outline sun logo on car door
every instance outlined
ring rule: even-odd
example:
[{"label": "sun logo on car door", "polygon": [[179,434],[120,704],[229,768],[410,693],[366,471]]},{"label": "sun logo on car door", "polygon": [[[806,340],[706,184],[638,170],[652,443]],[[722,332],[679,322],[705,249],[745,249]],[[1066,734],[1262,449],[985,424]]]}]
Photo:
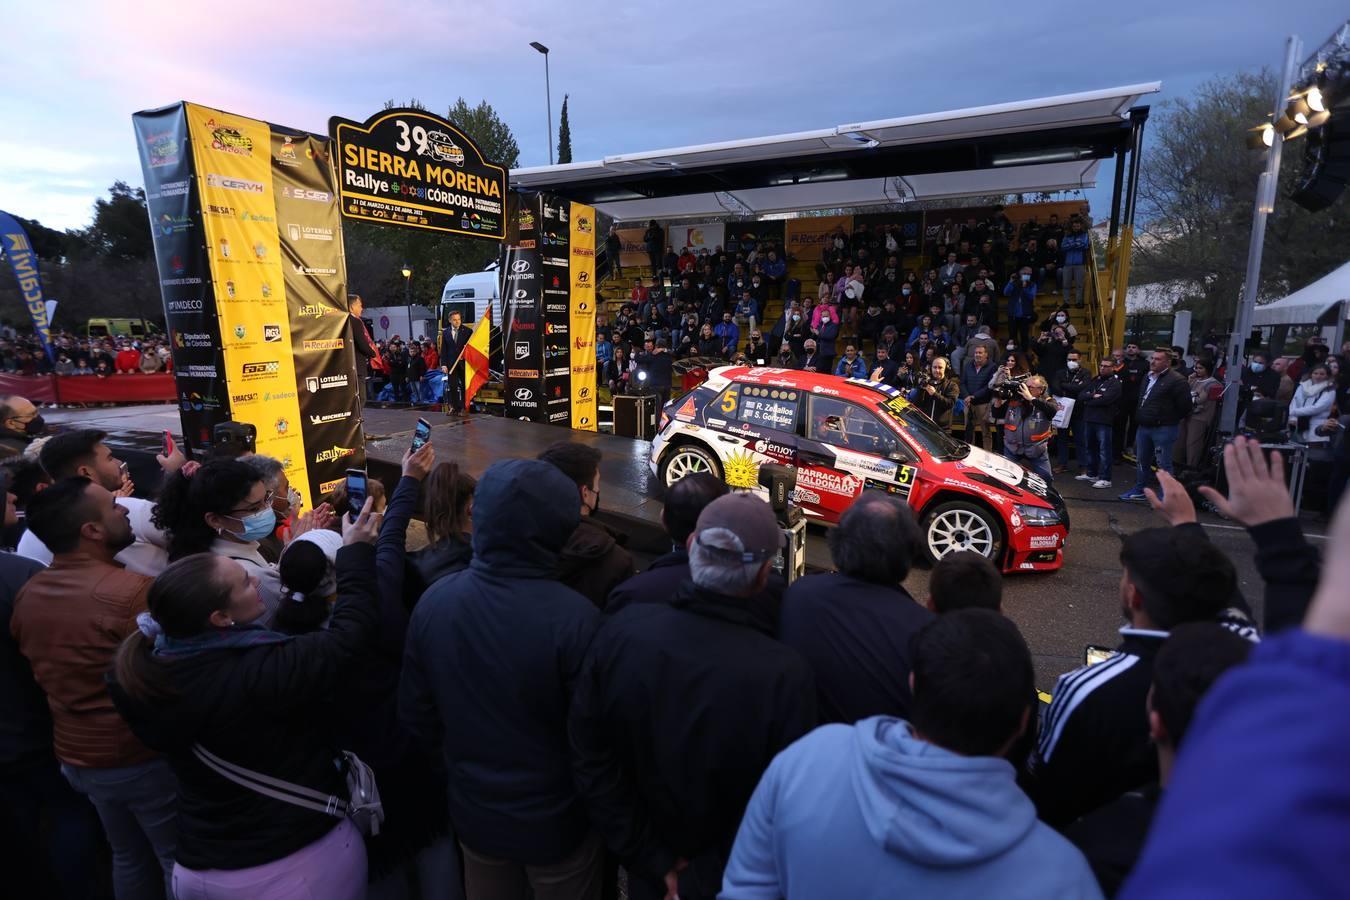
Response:
[{"label": "sun logo on car door", "polygon": [[725,461],[725,474],[724,479],[728,486],[733,488],[752,489],[758,487],[758,475],[759,465],[748,451],[738,450],[732,452]]}]

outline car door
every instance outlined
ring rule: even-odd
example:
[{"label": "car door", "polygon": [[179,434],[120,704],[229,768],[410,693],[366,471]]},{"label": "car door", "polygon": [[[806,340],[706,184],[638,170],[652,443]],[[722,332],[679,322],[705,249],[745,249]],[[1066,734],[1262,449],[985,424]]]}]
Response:
[{"label": "car door", "polygon": [[715,450],[722,462],[725,483],[734,488],[758,489],[758,469],[765,463],[791,465],[795,462],[797,439],[795,432],[799,423],[803,392],[796,388],[735,382],[705,408],[706,422],[714,436]]},{"label": "car door", "polygon": [[807,512],[828,521],[837,521],[842,512],[866,489],[882,490],[906,499],[917,473],[912,453],[876,415],[859,404],[843,399],[816,394],[809,397],[809,409],[798,445],[797,500]]}]

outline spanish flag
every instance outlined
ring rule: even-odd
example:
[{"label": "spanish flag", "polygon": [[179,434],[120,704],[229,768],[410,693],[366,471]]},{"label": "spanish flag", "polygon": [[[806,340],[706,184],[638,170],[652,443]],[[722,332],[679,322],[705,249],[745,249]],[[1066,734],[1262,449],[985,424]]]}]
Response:
[{"label": "spanish flag", "polygon": [[464,404],[466,409],[478,390],[489,380],[490,330],[491,332],[490,313],[485,313],[473,332],[461,355],[464,366],[465,392]]}]

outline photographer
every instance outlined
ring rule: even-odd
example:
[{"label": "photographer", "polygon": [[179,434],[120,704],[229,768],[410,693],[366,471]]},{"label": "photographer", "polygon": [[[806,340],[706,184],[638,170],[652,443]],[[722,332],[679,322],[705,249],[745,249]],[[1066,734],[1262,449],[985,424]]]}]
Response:
[{"label": "photographer", "polygon": [[1048,459],[1049,442],[1054,433],[1051,421],[1058,409],[1050,396],[1045,379],[1039,375],[1033,375],[1019,383],[1009,380],[994,391],[993,405],[997,416],[1000,410],[1005,418],[1003,456],[1040,474],[1048,484],[1053,480]]},{"label": "photographer", "polygon": [[1003,291],[1004,296],[1009,298],[1008,305],[1008,314],[1010,335],[1019,347],[1026,347],[1028,343],[1030,324],[1035,319],[1035,303],[1037,288],[1033,280],[1031,266],[1023,266],[1018,274],[1011,276]]},{"label": "photographer", "polygon": [[948,360],[942,356],[932,361],[928,376],[920,375],[919,384],[911,393],[909,400],[944,430],[950,432],[953,409],[960,395],[960,383],[955,374],[948,371]]},{"label": "photographer", "polygon": [[667,343],[664,339],[650,340],[645,341],[644,350],[638,354],[635,360],[638,373],[638,389],[644,392],[656,394],[660,399],[660,408],[664,408],[670,397],[673,373],[673,358],[668,351]]},{"label": "photographer", "polygon": [[1073,342],[1061,325],[1056,325],[1050,329],[1041,331],[1039,338],[1033,346],[1037,356],[1037,372],[1048,379],[1055,377],[1058,372],[1065,369],[1069,354],[1073,349]]}]

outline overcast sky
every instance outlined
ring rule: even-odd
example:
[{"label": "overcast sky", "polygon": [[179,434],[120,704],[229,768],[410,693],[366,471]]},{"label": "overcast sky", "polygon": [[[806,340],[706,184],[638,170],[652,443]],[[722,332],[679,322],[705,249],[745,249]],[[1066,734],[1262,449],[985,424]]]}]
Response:
[{"label": "overcast sky", "polygon": [[[800,3],[547,0],[413,0],[297,2],[293,0],[99,0],[0,1],[5,34],[0,35],[0,209],[62,229],[88,224],[92,203],[115,179],[142,185],[130,119],[132,112],[184,99],[301,129],[324,132],[333,113],[361,121],[388,99],[414,97],[441,114],[460,94],[472,103],[486,98],[515,132],[524,166],[548,163],[543,60],[528,44],[535,39],[549,46],[554,118],[568,92],[574,159],[794,131],[1159,80],[1165,97],[1178,96],[1212,75],[1279,63],[1286,34],[1298,33],[1310,50],[1323,42],[1348,14],[1346,0],[1135,0],[1131,3],[868,0]],[[1091,195],[1096,216],[1105,216],[1109,192],[1100,188]]]}]

